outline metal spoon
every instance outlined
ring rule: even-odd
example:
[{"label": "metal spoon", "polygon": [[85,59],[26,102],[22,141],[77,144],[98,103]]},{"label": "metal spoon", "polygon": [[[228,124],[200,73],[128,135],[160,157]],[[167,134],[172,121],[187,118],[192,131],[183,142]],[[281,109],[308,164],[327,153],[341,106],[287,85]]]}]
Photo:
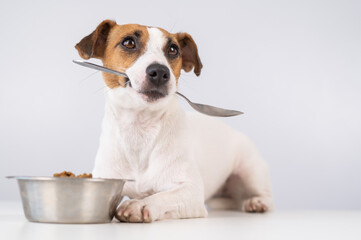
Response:
[{"label": "metal spoon", "polygon": [[[193,109],[199,112],[210,116],[225,117],[229,117],[239,115],[244,113],[239,111],[233,110],[229,110],[216,107],[208,105],[196,103],[194,103],[182,94],[178,92],[176,92],[177,94],[185,99]],[[80,60],[73,60],[73,62],[82,66],[94,69],[113,74],[121,76],[128,78],[128,77],[125,73],[121,72],[111,69],[95,64],[88,62],[87,62]]]}]

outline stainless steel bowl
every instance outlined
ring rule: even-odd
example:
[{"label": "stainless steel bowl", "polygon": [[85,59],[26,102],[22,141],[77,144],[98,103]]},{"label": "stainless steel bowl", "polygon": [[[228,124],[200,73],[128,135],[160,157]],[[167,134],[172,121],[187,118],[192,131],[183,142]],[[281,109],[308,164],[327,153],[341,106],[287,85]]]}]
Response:
[{"label": "stainless steel bowl", "polygon": [[63,223],[106,223],[111,221],[114,216],[117,207],[122,199],[121,193],[126,180],[118,179],[82,178],[67,178],[45,177],[33,177],[16,176],[12,177],[7,177],[17,179],[20,191],[24,212],[27,219],[32,222]]}]

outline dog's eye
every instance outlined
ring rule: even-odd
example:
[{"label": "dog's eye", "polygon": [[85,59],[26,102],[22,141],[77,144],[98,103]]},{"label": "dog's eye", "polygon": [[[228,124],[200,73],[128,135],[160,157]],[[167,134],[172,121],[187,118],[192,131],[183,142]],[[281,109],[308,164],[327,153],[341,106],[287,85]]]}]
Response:
[{"label": "dog's eye", "polygon": [[130,49],[134,49],[136,47],[136,43],[135,43],[134,39],[129,37],[130,38],[127,38],[122,41],[122,45],[127,48]]},{"label": "dog's eye", "polygon": [[172,57],[173,57],[177,56],[179,51],[178,50],[178,46],[174,44],[173,44],[169,46],[168,51],[168,55]]}]

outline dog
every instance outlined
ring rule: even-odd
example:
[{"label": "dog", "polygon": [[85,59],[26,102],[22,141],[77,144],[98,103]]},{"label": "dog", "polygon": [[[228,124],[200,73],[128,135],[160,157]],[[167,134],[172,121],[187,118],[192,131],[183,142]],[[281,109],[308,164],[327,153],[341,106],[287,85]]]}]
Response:
[{"label": "dog", "polygon": [[96,58],[101,60],[106,67],[126,73],[128,78],[102,72],[106,86],[105,97],[105,114],[102,124],[102,133],[93,171],[93,177],[135,179],[125,184],[122,195],[130,197],[118,207],[115,217],[122,222],[149,222],[172,218],[193,218],[206,217],[208,213],[205,204],[211,209],[235,209],[248,212],[264,212],[272,210],[273,206],[268,167],[249,138],[224,124],[216,118],[194,113],[186,113],[181,107],[175,94],[182,68],[186,73],[192,71],[199,77],[202,67],[196,43],[188,33],[180,33],[172,34],[161,28],[144,26],[135,24],[119,25],[113,20],[105,20],[89,35],[85,37],[75,46],[80,56],[84,59]]}]

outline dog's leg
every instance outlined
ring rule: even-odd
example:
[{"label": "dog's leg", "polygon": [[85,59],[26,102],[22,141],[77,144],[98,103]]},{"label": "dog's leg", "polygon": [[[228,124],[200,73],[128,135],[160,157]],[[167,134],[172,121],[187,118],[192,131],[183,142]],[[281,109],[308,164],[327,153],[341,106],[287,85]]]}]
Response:
[{"label": "dog's leg", "polygon": [[183,183],[176,189],[164,192],[160,192],[142,199],[134,199],[126,201],[118,208],[115,217],[122,222],[150,222],[163,219],[172,218],[186,218],[207,217],[207,211],[204,205],[204,201],[203,196],[197,188],[188,184]]},{"label": "dog's leg", "polygon": [[237,203],[237,208],[242,211],[251,212],[265,212],[273,209],[273,203],[270,182],[267,163],[262,158],[253,144],[249,139],[242,140],[242,148],[244,151],[240,154],[240,158],[232,174],[227,181],[226,186],[227,194],[231,196]]}]

